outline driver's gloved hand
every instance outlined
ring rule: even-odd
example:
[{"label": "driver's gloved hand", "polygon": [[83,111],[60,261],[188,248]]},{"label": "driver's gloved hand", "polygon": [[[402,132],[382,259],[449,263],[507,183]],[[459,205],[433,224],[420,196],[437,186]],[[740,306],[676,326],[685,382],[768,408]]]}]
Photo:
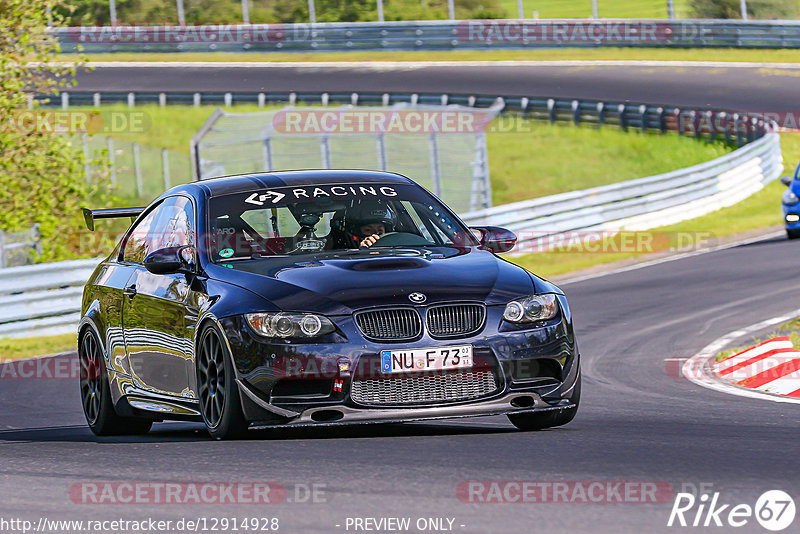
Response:
[{"label": "driver's gloved hand", "polygon": [[371,246],[381,238],[381,236],[377,234],[372,234],[372,235],[365,238],[361,241],[360,246],[362,248],[369,247]]}]

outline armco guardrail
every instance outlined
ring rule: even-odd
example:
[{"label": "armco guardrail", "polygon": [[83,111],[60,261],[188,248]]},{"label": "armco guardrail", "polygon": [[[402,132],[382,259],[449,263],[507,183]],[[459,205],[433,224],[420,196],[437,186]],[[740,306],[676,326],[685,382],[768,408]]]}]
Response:
[{"label": "armco guardrail", "polygon": [[619,127],[624,130],[634,129],[646,132],[673,132],[683,135],[716,139],[740,146],[753,141],[766,133],[768,125],[763,116],[712,109],[689,109],[670,106],[659,106],[626,102],[612,102],[584,99],[570,99],[534,97],[420,93],[331,93],[325,92],[307,93],[285,92],[256,93],[252,92],[231,93],[211,92],[198,93],[160,92],[63,92],[57,97],[37,94],[37,99],[45,106],[60,106],[63,110],[75,105],[80,106],[125,103],[130,107],[145,103],[157,103],[163,106],[175,104],[194,105],[217,105],[256,104],[262,107],[267,105],[298,104],[322,105],[347,104],[362,106],[376,105],[387,106],[398,103],[443,105],[452,104],[488,108],[502,101],[504,113],[519,113],[525,118],[550,122]]},{"label": "armco guardrail", "polygon": [[800,48],[800,21],[674,20],[608,20],[495,20],[417,21],[287,24],[213,25],[187,26],[170,25],[83,27],[61,28],[54,30],[64,52],[76,52],[80,46],[87,52],[276,51],[421,50],[549,48],[558,47],[677,47]]},{"label": "armco guardrail", "polygon": [[54,335],[74,332],[80,318],[80,310],[83,287],[98,263],[99,259],[69,261],[0,269],[0,337],[24,337]]},{"label": "armco guardrail", "polygon": [[32,263],[34,254],[41,252],[41,237],[39,229],[39,224],[33,224],[28,230],[9,232],[0,229],[0,270],[8,266],[21,265]]},{"label": "armco guardrail", "polygon": [[643,230],[687,220],[736,203],[761,189],[763,185],[777,178],[783,169],[779,134],[769,133],[758,140],[717,159],[673,172],[589,189],[533,199],[463,214],[462,219],[470,225],[492,225],[505,227],[518,234],[521,252],[541,249],[539,242],[558,243],[563,242],[552,238],[568,232],[634,230]]}]

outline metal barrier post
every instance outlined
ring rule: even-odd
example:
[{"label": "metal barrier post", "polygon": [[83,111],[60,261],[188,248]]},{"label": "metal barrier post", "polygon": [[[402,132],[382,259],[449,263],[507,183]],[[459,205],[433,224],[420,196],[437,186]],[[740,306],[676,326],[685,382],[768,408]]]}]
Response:
[{"label": "metal barrier post", "polygon": [[330,152],[329,137],[326,135],[322,135],[320,139],[322,161],[322,165],[324,169],[331,169],[331,156]]},{"label": "metal barrier post", "polygon": [[438,147],[437,137],[435,133],[429,133],[429,148],[433,194],[438,197],[441,197],[442,192],[442,188],[439,164]]},{"label": "metal barrier post", "polygon": [[115,153],[113,140],[110,136],[106,137],[107,147],[110,169],[112,186],[117,187],[117,179],[115,161]]},{"label": "metal barrier post", "polygon": [[179,24],[182,27],[186,25],[185,17],[183,0],[176,0],[176,6]]},{"label": "metal barrier post", "polygon": [[379,170],[384,171],[388,169],[386,152],[385,147],[385,140],[383,132],[377,134],[377,144],[378,160]]},{"label": "metal barrier post", "polygon": [[644,104],[639,106],[640,117],[641,129],[643,133],[646,133],[648,128],[647,121],[647,108]]},{"label": "metal barrier post", "polygon": [[86,182],[89,183],[90,181],[90,174],[89,151],[88,136],[87,132],[82,132],[82,142],[84,162],[84,170]]},{"label": "metal barrier post", "polygon": [[243,23],[246,24],[250,24],[248,0],[241,0],[242,15]]},{"label": "metal barrier post", "polygon": [[620,104],[618,108],[620,127],[625,131],[627,131],[628,127],[627,119],[625,113],[626,109],[624,104]]},{"label": "metal barrier post", "polygon": [[262,154],[264,169],[265,171],[270,172],[274,169],[273,162],[271,142],[271,138],[267,137],[263,139],[262,148]]},{"label": "metal barrier post", "polygon": [[6,268],[5,245],[5,235],[4,231],[0,228],[0,268]]},{"label": "metal barrier post", "polygon": [[138,196],[141,197],[143,196],[143,188],[141,168],[140,159],[140,152],[139,145],[136,141],[133,144],[134,162],[134,166],[137,189]]},{"label": "metal barrier post", "polygon": [[167,149],[162,148],[161,152],[162,154],[162,161],[163,177],[164,181],[165,191],[171,187],[170,172],[169,166],[168,153]]},{"label": "metal barrier post", "polygon": [[735,132],[736,138],[736,142],[737,146],[743,146],[743,140],[741,128],[741,118],[738,113],[734,113],[733,118],[733,127]]},{"label": "metal barrier post", "polygon": [[308,4],[309,18],[311,24],[317,23],[316,22],[316,17],[315,4],[314,0],[308,0]]}]

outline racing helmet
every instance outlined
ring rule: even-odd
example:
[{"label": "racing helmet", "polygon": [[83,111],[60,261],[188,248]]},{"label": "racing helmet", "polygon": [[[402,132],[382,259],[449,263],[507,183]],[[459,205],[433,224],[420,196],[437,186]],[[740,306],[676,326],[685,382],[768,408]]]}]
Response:
[{"label": "racing helmet", "polygon": [[396,225],[397,217],[394,211],[389,205],[384,202],[376,200],[377,201],[362,201],[348,209],[345,214],[345,230],[352,239],[357,240],[366,236],[361,235],[360,228],[365,225],[379,223],[383,224],[386,232],[393,232]]}]

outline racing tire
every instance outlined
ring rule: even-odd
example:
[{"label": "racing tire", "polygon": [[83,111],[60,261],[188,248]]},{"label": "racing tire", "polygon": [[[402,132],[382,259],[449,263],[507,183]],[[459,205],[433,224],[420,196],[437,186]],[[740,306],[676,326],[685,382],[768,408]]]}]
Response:
[{"label": "racing tire", "polygon": [[513,414],[508,415],[510,422],[520,430],[540,430],[553,427],[561,426],[571,422],[577,413],[580,401],[581,385],[581,376],[579,373],[571,400],[574,406],[559,410],[551,410],[540,412]]},{"label": "racing tire", "polygon": [[786,229],[787,237],[790,240],[800,238],[800,230],[794,229]]},{"label": "racing tire", "polygon": [[143,418],[127,417],[120,416],[116,411],[113,405],[108,374],[102,349],[94,332],[90,329],[86,329],[80,338],[78,354],[80,363],[80,386],[81,402],[88,426],[95,435],[101,436],[146,434],[151,429],[152,421]]},{"label": "racing tire", "polygon": [[249,425],[243,414],[238,388],[236,384],[231,355],[226,343],[223,342],[223,335],[216,325],[208,324],[201,333],[197,349],[196,364],[198,398],[203,421],[210,435],[216,440],[231,439],[244,435]]}]

